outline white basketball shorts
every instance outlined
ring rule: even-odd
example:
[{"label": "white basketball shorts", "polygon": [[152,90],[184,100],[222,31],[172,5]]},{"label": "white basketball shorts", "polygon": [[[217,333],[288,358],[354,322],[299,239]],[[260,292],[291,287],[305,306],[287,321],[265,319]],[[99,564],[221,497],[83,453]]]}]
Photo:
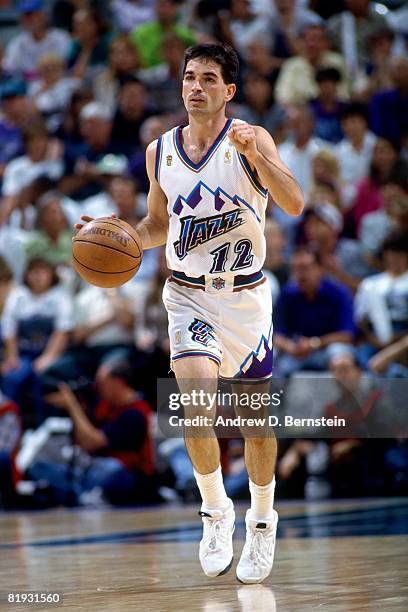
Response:
[{"label": "white basketball shorts", "polygon": [[205,356],[215,361],[219,366],[220,378],[254,382],[266,380],[272,376],[272,302],[270,286],[267,279],[253,288],[248,288],[237,291],[215,289],[211,291],[181,285],[171,278],[166,281],[163,292],[163,301],[168,313],[171,354],[172,362],[187,357]]}]

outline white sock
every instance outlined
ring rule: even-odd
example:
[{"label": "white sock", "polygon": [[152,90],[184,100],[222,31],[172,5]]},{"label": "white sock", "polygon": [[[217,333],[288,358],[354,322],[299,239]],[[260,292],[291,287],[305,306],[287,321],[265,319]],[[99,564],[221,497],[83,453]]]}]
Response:
[{"label": "white sock", "polygon": [[273,479],[268,485],[257,485],[249,479],[249,486],[251,497],[250,518],[259,521],[264,521],[272,519],[272,513],[274,501],[275,483],[275,476]]},{"label": "white sock", "polygon": [[203,501],[202,506],[202,511],[210,511],[216,509],[224,510],[228,505],[229,501],[224,488],[221,466],[219,465],[215,471],[208,474],[199,474],[194,468],[194,473],[201,496]]}]

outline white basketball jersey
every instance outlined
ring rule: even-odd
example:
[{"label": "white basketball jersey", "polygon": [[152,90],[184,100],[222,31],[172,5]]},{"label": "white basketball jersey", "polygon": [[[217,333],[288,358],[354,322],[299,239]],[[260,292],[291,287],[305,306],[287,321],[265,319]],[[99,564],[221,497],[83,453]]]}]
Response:
[{"label": "white basketball jersey", "polygon": [[197,165],[190,160],[183,148],[181,131],[182,127],[175,128],[165,133],[158,141],[155,172],[157,180],[168,199],[169,231],[166,249],[167,264],[169,268],[192,277],[211,275],[227,277],[254,273],[262,269],[265,257],[264,221],[267,202],[267,192],[260,184],[245,157],[237,152],[227,136],[233,120],[229,119],[203,159]]}]

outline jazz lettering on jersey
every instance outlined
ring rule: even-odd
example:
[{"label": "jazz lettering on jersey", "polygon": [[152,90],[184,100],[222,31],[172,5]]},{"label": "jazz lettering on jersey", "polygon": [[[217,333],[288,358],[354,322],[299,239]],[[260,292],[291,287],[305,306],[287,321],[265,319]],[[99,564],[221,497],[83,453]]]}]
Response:
[{"label": "jazz lettering on jersey", "polygon": [[194,216],[187,216],[180,219],[180,228],[179,239],[173,243],[176,255],[181,260],[185,258],[187,254],[198,246],[227,233],[245,223],[243,216],[245,211],[236,209],[222,214],[204,218],[198,218]]}]

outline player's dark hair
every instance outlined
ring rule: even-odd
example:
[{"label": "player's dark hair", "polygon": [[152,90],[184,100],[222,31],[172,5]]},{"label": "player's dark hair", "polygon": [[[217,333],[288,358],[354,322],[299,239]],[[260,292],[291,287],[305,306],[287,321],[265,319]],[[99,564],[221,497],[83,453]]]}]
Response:
[{"label": "player's dark hair", "polygon": [[205,62],[213,61],[220,66],[222,77],[225,83],[226,84],[237,83],[238,78],[239,64],[238,55],[232,47],[224,43],[214,44],[206,43],[192,46],[187,49],[185,54],[183,70],[183,74],[185,73],[186,67],[189,61],[199,59]]}]

